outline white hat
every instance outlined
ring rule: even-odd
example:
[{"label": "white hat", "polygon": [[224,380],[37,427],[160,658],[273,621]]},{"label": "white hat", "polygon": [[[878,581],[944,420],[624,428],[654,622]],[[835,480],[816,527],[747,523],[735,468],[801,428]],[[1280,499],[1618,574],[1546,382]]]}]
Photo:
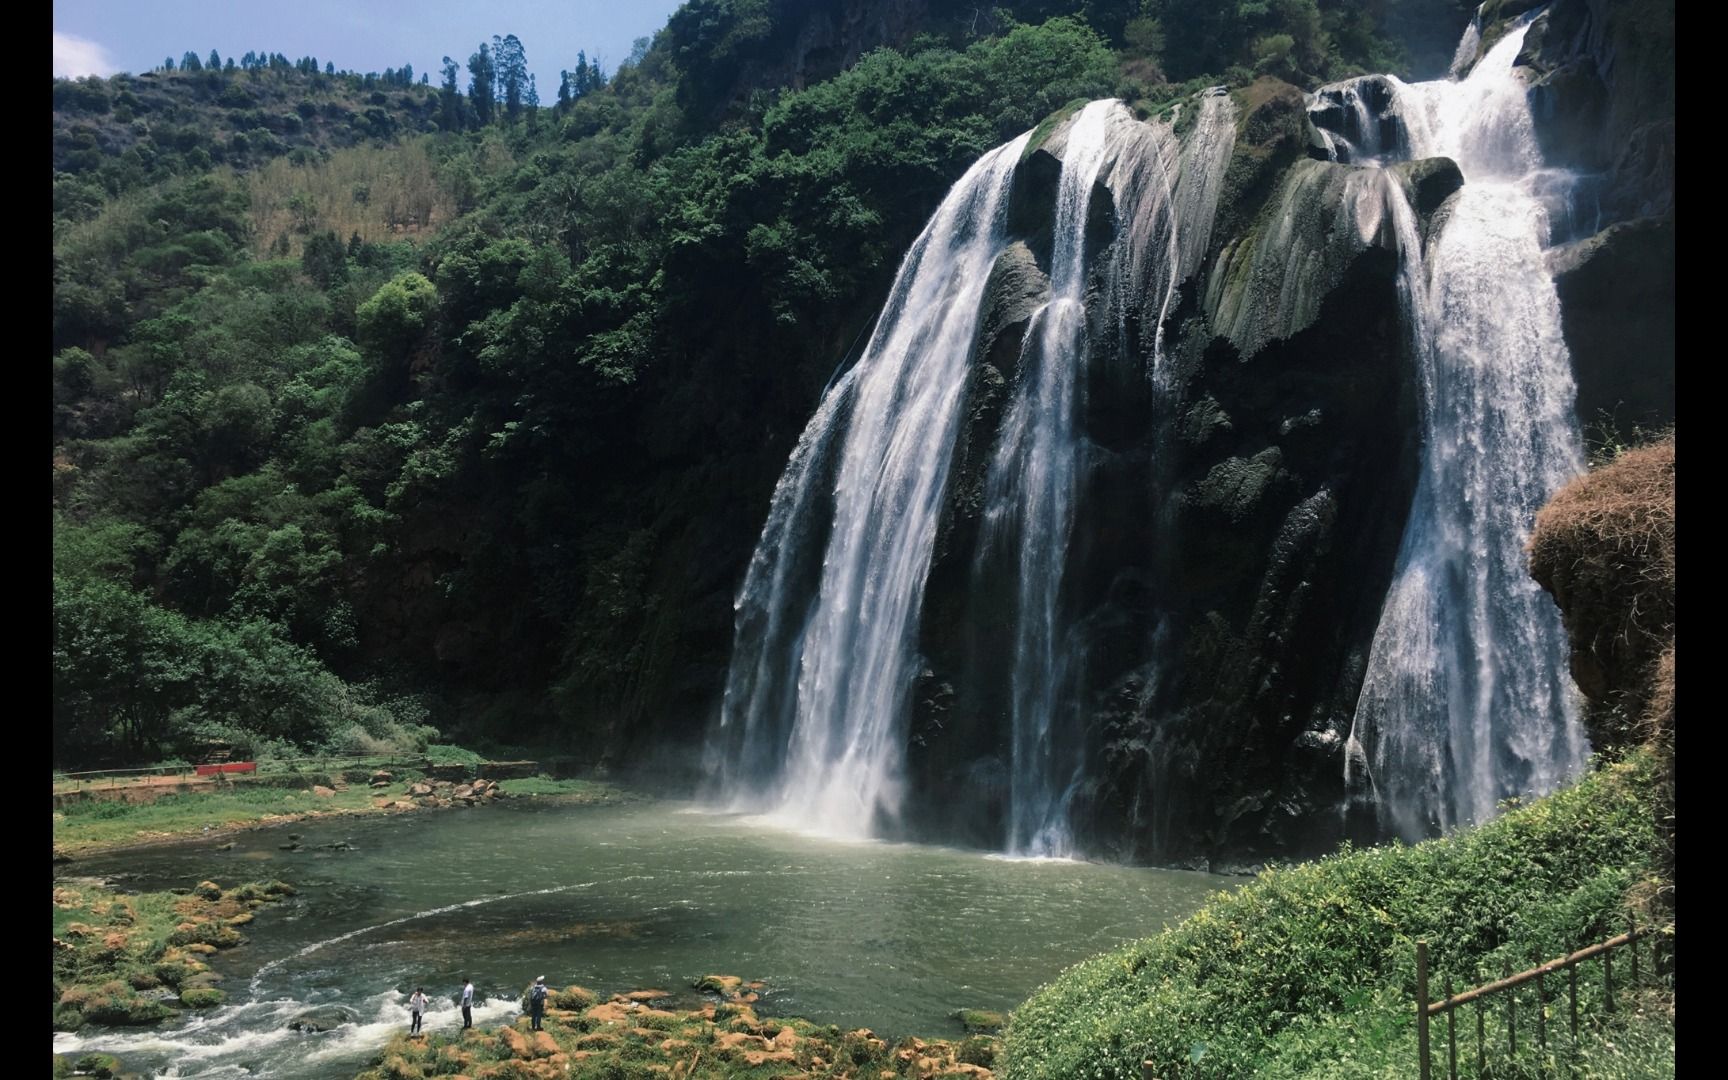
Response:
[{"label": "white hat", "polygon": [[536,983],[543,983],[545,980],[545,976],[541,975],[536,978]]}]

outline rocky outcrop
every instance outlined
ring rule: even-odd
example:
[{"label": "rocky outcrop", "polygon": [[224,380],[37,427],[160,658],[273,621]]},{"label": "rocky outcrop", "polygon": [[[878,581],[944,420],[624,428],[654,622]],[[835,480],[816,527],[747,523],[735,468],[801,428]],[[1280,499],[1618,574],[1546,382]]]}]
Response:
[{"label": "rocky outcrop", "polygon": [[1435,157],[1397,163],[1391,170],[1405,184],[1411,205],[1419,217],[1422,235],[1425,241],[1431,233],[1431,227],[1436,215],[1447,199],[1464,185],[1464,179],[1458,165],[1449,158]]},{"label": "rocky outcrop", "polygon": [[1408,153],[1408,133],[1402,118],[1394,107],[1396,92],[1390,79],[1383,75],[1367,75],[1320,87],[1314,93],[1307,107],[1307,118],[1313,132],[1309,140],[1310,156],[1341,163],[1361,163],[1366,160]]},{"label": "rocky outcrop", "polygon": [[1395,247],[1381,195],[1372,189],[1381,179],[1376,171],[1351,168],[1333,163],[1305,160],[1292,165],[1262,218],[1243,234],[1226,241],[1203,293],[1207,316],[1214,329],[1244,355],[1254,353],[1272,341],[1289,338],[1315,324],[1324,299],[1336,289],[1366,242]]},{"label": "rocky outcrop", "polygon": [[353,1009],[339,1005],[324,1005],[303,1011],[290,1020],[286,1026],[290,1030],[306,1033],[314,1033],[333,1030],[343,1025],[355,1022],[358,1015]]},{"label": "rocky outcrop", "polygon": [[1623,445],[1635,441],[1637,432],[1658,430],[1674,421],[1676,386],[1674,360],[1676,279],[1673,218],[1623,222],[1555,253],[1552,264],[1562,312],[1562,325],[1578,385],[1577,412],[1587,432]]},{"label": "rocky outcrop", "polygon": [[[1271,81],[1256,86],[1243,119],[1220,213],[1232,231],[1215,237],[1200,277],[1183,285],[1165,321],[1160,391],[1151,395],[1147,375],[1156,327],[1129,320],[1124,343],[1096,344],[1084,363],[1088,392],[1115,385],[1093,371],[1128,359],[1145,397],[1137,423],[1104,425],[1110,437],[1090,443],[1064,582],[1072,615],[1062,649],[1074,667],[1075,723],[1066,736],[1084,741],[1085,776],[1073,813],[1083,850],[1126,859],[1226,868],[1331,843],[1324,821],[1340,799],[1342,740],[1414,487],[1418,422],[1397,282],[1399,260],[1384,201],[1389,183],[1404,183],[1423,216],[1432,215],[1462,179],[1443,158],[1381,173],[1302,158],[1302,96]],[[996,847],[1008,796],[1008,706],[1001,657],[1011,654],[1013,590],[983,579],[975,532],[954,527],[930,579],[921,638],[929,666],[913,687],[909,833]],[[1013,245],[995,268],[974,370],[979,400],[1001,400],[1013,378],[996,367],[1018,353],[1018,327],[1043,293],[1035,244]],[[1023,163],[1013,205],[1029,207],[1053,194],[1065,132],[1058,126]],[[965,482],[951,488],[951,519],[976,511]],[[1011,230],[1048,228],[1036,213],[1011,213]],[[1122,226],[1112,216],[1095,249],[1104,253]],[[993,438],[997,421],[979,414],[971,423]]]},{"label": "rocky outcrop", "polygon": [[1529,69],[1532,102],[1544,151],[1550,164],[1601,175],[1599,209],[1605,223],[1674,212],[1675,64],[1673,0],[1555,0],[1532,23],[1517,61]]}]

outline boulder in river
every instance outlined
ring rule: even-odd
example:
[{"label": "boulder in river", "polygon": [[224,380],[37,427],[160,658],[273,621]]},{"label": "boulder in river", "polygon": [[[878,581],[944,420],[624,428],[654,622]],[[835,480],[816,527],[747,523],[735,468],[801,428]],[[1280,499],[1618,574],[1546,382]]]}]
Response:
[{"label": "boulder in river", "polygon": [[326,1005],[310,1009],[298,1014],[286,1025],[289,1030],[311,1033],[332,1030],[341,1025],[354,1022],[357,1015],[351,1010],[341,1005]]}]

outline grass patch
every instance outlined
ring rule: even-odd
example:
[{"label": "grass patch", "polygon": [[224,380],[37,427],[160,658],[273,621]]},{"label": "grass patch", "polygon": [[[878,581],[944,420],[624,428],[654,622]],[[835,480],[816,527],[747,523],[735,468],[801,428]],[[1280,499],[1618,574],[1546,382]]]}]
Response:
[{"label": "grass patch", "polygon": [[[1431,942],[1431,986],[1463,988],[1547,960],[1623,930],[1627,892],[1650,874],[1659,850],[1645,792],[1654,772],[1647,754],[1590,775],[1570,789],[1519,808],[1478,829],[1411,847],[1392,845],[1340,854],[1296,867],[1266,872],[1234,894],[1222,894],[1174,929],[1083,962],[1031,997],[1009,1020],[1002,1062],[1009,1080],[1070,1080],[1138,1075],[1141,1060],[1151,1059],[1159,1077],[1402,1077],[1414,1072],[1414,943],[1420,937]],[[1600,1016],[1599,964],[1581,970],[1580,1003],[1585,1015]],[[1646,1026],[1639,1028],[1643,1055],[1658,1054],[1661,1039]],[[1521,1041],[1530,1040],[1530,1013],[1521,1007]]]},{"label": "grass patch", "polygon": [[251,786],[242,781],[225,790],[164,795],[151,802],[91,801],[72,803],[54,814],[53,846],[71,854],[181,836],[197,835],[207,827],[214,829],[251,825],[282,818],[332,812],[376,812],[369,789],[355,785],[328,796],[318,796],[310,790],[263,785]]},{"label": "grass patch", "polygon": [[454,745],[444,744],[432,744],[427,746],[424,755],[428,763],[434,765],[464,764],[477,765],[489,759],[474,750]]},{"label": "grass patch", "polygon": [[1090,103],[1090,99],[1080,98],[1071,101],[1057,109],[1036,126],[1022,151],[1021,160],[1026,160],[1048,140],[1058,126],[1077,113]]},{"label": "grass patch", "polygon": [[556,779],[542,775],[532,777],[501,780],[498,787],[507,795],[513,797],[555,797],[577,803],[607,803],[628,801],[635,796],[604,782],[582,779]]}]

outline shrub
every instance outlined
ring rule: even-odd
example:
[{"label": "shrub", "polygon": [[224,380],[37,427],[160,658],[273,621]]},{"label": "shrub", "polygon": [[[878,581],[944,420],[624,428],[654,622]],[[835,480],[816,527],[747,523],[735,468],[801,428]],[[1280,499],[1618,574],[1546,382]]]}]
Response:
[{"label": "shrub", "polygon": [[1306,1064],[1349,1049],[1371,1061],[1414,1028],[1408,1004],[1414,992],[1414,941],[1429,940],[1433,986],[1450,976],[1458,986],[1473,985],[1504,962],[1517,968],[1570,951],[1620,928],[1626,891],[1653,864],[1658,844],[1642,793],[1653,767],[1642,754],[1471,831],[1410,847],[1394,845],[1342,853],[1288,869],[1268,871],[1233,894],[1221,895],[1174,929],[1080,963],[1034,995],[1011,1016],[1002,1051],[1005,1078],[1018,1080],[1135,1075],[1144,1058],[1156,1062],[1162,1075],[1209,1077],[1305,1073]]},{"label": "shrub", "polygon": [[180,1003],[187,1008],[196,1009],[210,1008],[222,1004],[225,1000],[225,995],[223,991],[212,988],[197,988],[182,991],[179,996]]}]

